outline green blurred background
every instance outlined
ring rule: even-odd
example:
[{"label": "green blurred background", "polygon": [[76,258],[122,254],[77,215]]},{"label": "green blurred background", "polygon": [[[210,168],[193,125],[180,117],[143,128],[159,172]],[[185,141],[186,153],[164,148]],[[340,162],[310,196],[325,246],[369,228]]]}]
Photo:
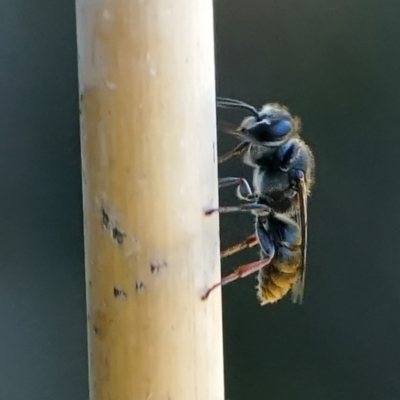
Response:
[{"label": "green blurred background", "polygon": [[[340,1],[215,0],[217,87],[219,95],[237,97],[258,106],[267,101],[282,101],[303,118],[305,138],[314,150],[317,163],[317,182],[310,206],[309,262],[304,306],[298,307],[286,301],[267,307],[259,307],[255,295],[255,279],[251,277],[225,287],[223,293],[227,400],[267,399],[272,400],[400,400],[400,245],[400,178],[400,136],[396,127],[400,98],[400,3],[392,1]],[[0,400],[87,400],[86,326],[84,284],[75,21],[74,1],[39,0],[33,3],[21,0],[3,0],[0,6],[0,132],[1,136],[0,157],[1,206],[0,211]],[[252,230],[252,219],[247,215],[221,216],[222,246],[230,245]],[[225,273],[241,263],[257,259],[257,251],[253,249],[231,258],[223,266]],[[221,176],[240,174],[249,178],[251,171],[236,161],[220,167]],[[234,190],[226,189],[221,193],[221,204],[235,203]],[[219,148],[222,153],[237,142],[222,135]],[[224,111],[222,118],[239,121],[244,114]]]}]

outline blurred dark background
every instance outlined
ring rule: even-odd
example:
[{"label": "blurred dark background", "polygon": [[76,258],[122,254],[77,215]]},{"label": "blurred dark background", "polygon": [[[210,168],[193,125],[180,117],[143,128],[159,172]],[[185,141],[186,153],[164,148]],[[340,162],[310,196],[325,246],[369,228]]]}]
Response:
[{"label": "blurred dark background", "polygon": [[[400,213],[399,204],[400,138],[397,121],[400,104],[400,2],[380,1],[215,0],[217,75],[218,94],[242,99],[258,106],[267,101],[282,101],[303,118],[304,138],[314,149],[317,162],[317,181],[310,206],[309,263],[304,307],[296,306],[285,300],[273,306],[260,307],[255,296],[255,279],[251,277],[223,288],[227,400],[267,399],[274,400],[400,400],[400,267]],[[1,228],[0,233],[0,400],[87,400],[86,330],[83,255],[75,21],[75,2],[42,0],[34,4],[21,0],[4,0],[0,6],[0,135]],[[221,216],[222,246],[228,246],[245,237],[253,228],[251,217],[245,215]],[[230,162],[220,168],[221,176],[236,175],[250,176],[250,169],[237,162]],[[239,264],[257,259],[257,251],[253,249],[231,258],[224,266],[225,273]],[[225,189],[221,194],[221,204],[236,203],[233,190]],[[236,144],[235,140],[221,135],[220,152]],[[221,117],[239,122],[244,114],[224,112]]]}]

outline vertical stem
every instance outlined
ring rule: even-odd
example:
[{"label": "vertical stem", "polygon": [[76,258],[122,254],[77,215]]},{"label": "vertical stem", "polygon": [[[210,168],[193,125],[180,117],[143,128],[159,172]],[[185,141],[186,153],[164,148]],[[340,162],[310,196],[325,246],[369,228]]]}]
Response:
[{"label": "vertical stem", "polygon": [[81,111],[81,126],[88,320],[90,392],[93,400],[224,400],[223,376],[221,300],[217,293],[204,302],[201,298],[208,286],[220,278],[219,259],[218,216],[204,217],[204,208],[218,205],[216,150],[212,0],[77,0],[77,18]]}]

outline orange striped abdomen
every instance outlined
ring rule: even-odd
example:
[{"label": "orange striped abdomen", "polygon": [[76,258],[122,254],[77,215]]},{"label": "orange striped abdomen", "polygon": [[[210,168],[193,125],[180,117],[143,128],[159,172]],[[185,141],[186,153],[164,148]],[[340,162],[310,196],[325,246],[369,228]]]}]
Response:
[{"label": "orange striped abdomen", "polygon": [[301,262],[301,254],[300,249],[293,251],[289,251],[292,255],[288,258],[285,257],[281,258],[282,254],[277,254],[270,264],[258,272],[257,295],[261,305],[270,304],[282,299],[290,290],[297,279],[300,278],[301,272],[300,268]]}]

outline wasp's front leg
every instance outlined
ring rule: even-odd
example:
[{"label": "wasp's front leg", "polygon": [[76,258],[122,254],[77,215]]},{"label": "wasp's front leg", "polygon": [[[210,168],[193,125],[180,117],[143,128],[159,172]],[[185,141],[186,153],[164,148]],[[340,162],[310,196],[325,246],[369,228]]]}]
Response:
[{"label": "wasp's front leg", "polygon": [[269,213],[272,209],[268,206],[263,204],[255,203],[251,203],[249,204],[245,204],[234,206],[227,206],[211,209],[205,211],[205,215],[210,215],[216,212],[222,213],[243,212],[251,212],[255,211]]},{"label": "wasp's front leg", "polygon": [[236,194],[239,199],[246,201],[253,201],[258,197],[252,190],[247,180],[243,178],[237,177],[226,177],[219,179],[219,188],[222,188],[234,185],[238,185],[237,188]]},{"label": "wasp's front leg", "polygon": [[220,164],[234,157],[243,155],[246,151],[248,148],[250,144],[249,142],[241,142],[241,143],[231,150],[219,157],[218,158],[218,163]]}]

